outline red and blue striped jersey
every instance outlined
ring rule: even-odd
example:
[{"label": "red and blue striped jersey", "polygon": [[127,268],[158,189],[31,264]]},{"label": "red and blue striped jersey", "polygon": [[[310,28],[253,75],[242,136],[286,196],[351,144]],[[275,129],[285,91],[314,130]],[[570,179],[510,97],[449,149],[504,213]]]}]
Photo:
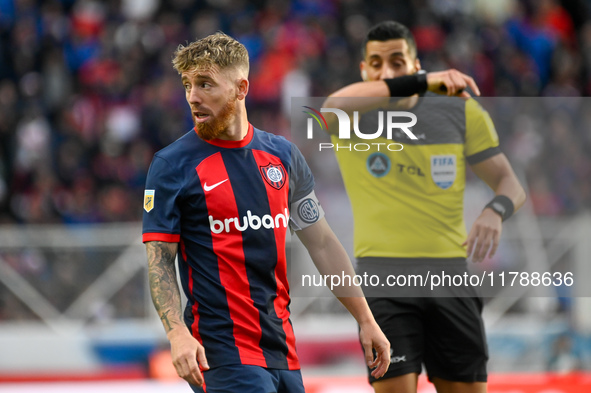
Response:
[{"label": "red and blue striped jersey", "polygon": [[[143,241],[179,242],[178,260],[181,282],[188,300],[184,315],[186,324],[205,348],[210,367],[239,364],[285,369],[299,369],[289,308],[290,298],[287,276],[285,242],[288,224],[298,229],[298,223],[311,224],[323,216],[322,210],[313,197],[314,179],[300,151],[284,138],[258,130],[249,125],[248,135],[242,141],[202,140],[193,130],[155,154],[147,176],[143,223]],[[303,213],[298,221],[290,217],[290,206],[295,203]]]}]

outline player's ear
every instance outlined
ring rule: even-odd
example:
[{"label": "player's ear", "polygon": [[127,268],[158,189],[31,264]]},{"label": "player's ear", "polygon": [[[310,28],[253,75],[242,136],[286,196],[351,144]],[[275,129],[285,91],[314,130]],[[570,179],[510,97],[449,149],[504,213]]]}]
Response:
[{"label": "player's ear", "polygon": [[242,78],[240,78],[237,82],[237,99],[242,100],[244,100],[248,93],[249,87],[249,83],[248,79]]},{"label": "player's ear", "polygon": [[415,64],[414,63],[415,68],[415,72],[417,72],[422,69],[421,66],[421,64],[419,58],[417,57],[414,62]]},{"label": "player's ear", "polygon": [[360,69],[361,77],[363,81],[367,81],[368,80],[368,76],[367,71],[365,68],[366,66],[365,61],[362,61],[360,64]]}]

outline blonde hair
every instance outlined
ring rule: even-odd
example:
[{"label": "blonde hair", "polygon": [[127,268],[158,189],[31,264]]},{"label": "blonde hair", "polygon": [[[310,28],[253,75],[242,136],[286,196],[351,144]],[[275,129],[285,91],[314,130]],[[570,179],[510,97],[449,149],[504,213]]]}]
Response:
[{"label": "blonde hair", "polygon": [[172,61],[174,69],[180,74],[183,72],[217,66],[220,70],[230,68],[237,68],[245,72],[245,78],[248,74],[249,68],[249,60],[248,53],[244,45],[240,43],[233,38],[221,32],[218,32],[193,42],[185,46],[180,44],[176,51]]}]

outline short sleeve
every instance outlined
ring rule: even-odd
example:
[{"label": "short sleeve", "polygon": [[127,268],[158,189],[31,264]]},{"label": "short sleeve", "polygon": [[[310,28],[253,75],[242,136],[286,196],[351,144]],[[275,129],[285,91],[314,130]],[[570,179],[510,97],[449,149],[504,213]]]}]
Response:
[{"label": "short sleeve", "polygon": [[299,149],[292,144],[291,166],[290,179],[290,225],[293,230],[300,230],[312,225],[324,217],[324,212],[314,192],[315,181],[312,173]]},{"label": "short sleeve", "polygon": [[473,99],[468,99],[465,104],[466,122],[466,132],[465,155],[467,160],[470,165],[476,164],[501,152],[499,148],[499,139],[494,125],[487,111],[484,110],[477,101]]},{"label": "short sleeve", "polygon": [[178,196],[180,192],[180,183],[178,177],[178,173],[170,163],[161,157],[155,156],[150,166],[148,173],[144,192],[143,211],[143,234],[142,238],[143,242],[153,241],[176,242],[180,241],[180,210],[178,204]]},{"label": "short sleeve", "polygon": [[290,201],[296,201],[302,199],[313,191],[315,184],[313,175],[305,160],[305,159],[299,149],[292,143],[291,153],[290,182]]}]

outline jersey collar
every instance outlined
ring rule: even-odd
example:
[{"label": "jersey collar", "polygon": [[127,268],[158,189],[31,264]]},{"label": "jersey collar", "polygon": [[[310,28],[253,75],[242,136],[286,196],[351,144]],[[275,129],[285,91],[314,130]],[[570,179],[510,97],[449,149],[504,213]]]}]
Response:
[{"label": "jersey collar", "polygon": [[[246,136],[241,140],[237,141],[217,139],[209,140],[202,140],[210,144],[218,147],[229,148],[239,148],[244,147],[250,143],[253,137],[254,133],[252,124],[249,123],[248,130]],[[198,134],[196,128],[194,128],[194,131]]]}]

